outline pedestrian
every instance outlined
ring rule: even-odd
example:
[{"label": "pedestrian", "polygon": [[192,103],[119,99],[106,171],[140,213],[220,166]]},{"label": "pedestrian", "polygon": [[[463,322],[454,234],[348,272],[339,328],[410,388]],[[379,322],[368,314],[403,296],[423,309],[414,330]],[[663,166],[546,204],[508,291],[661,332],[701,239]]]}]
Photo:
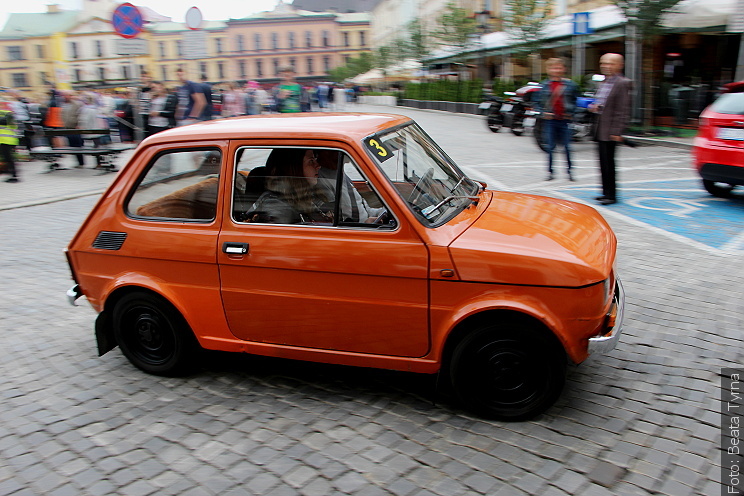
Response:
[{"label": "pedestrian", "polygon": [[10,91],[11,99],[9,102],[14,118],[19,139],[19,145],[25,148],[30,155],[32,144],[33,130],[30,124],[30,114],[27,100],[19,91]]},{"label": "pedestrian", "polygon": [[13,113],[9,106],[6,102],[0,102],[0,158],[2,158],[4,165],[2,172],[11,175],[4,181],[10,183],[15,183],[19,182],[15,165],[14,156],[14,149],[18,142],[18,138],[16,134],[17,128],[13,117]]},{"label": "pedestrian", "polygon": [[174,94],[166,90],[162,82],[155,80],[152,84],[152,95],[149,118],[148,137],[161,131],[175,127],[176,123],[175,115],[178,103],[178,97]]},{"label": "pedestrian", "polygon": [[178,91],[179,105],[177,115],[177,119],[180,125],[189,124],[198,120],[206,106],[206,99],[199,83],[188,80],[185,71],[179,67],[176,72],[178,80],[182,83]]},{"label": "pedestrian", "polygon": [[317,88],[316,93],[317,93],[318,105],[321,111],[325,111],[328,106],[329,87],[326,83],[322,82],[317,84]]},{"label": "pedestrian", "polygon": [[[83,104],[76,93],[70,90],[63,91],[62,118],[65,129],[78,129],[80,126],[80,118]],[[79,134],[67,135],[68,147],[81,148],[85,145],[81,134]],[[77,168],[84,168],[84,155],[81,153],[75,155],[78,162]]]},{"label": "pedestrian", "polygon": [[543,120],[543,131],[548,153],[548,174],[546,180],[554,180],[554,150],[559,143],[565,150],[567,165],[567,174],[570,181],[575,181],[572,171],[571,149],[570,145],[572,132],[570,124],[573,118],[579,91],[578,86],[574,81],[563,77],[566,71],[565,62],[560,58],[551,58],[546,61],[547,79],[541,82],[541,87],[535,103],[535,109],[540,112],[540,116]]},{"label": "pedestrian", "polygon": [[343,85],[338,84],[333,88],[333,93],[334,111],[344,111],[346,102],[346,91]]},{"label": "pedestrian", "polygon": [[212,120],[214,116],[214,103],[212,85],[208,82],[206,74],[202,74],[200,86],[202,94],[204,95],[205,101],[205,106],[203,109],[199,118],[200,121]]},{"label": "pedestrian", "polygon": [[590,106],[590,111],[598,114],[596,133],[602,185],[602,195],[595,199],[602,205],[608,205],[616,203],[618,199],[616,188],[616,169],[615,156],[617,144],[623,141],[622,135],[627,125],[630,113],[632,81],[622,75],[624,60],[622,55],[615,53],[606,53],[600,57],[600,70],[606,77],[597,90],[595,102]]},{"label": "pedestrian", "polygon": [[222,100],[222,117],[232,117],[244,115],[246,113],[245,109],[246,97],[235,82],[230,82],[228,86],[229,87],[228,91],[223,93]]},{"label": "pedestrian", "polygon": [[[108,125],[100,110],[95,93],[84,93],[81,99],[83,105],[80,110],[79,121],[79,127],[83,129],[108,129]],[[102,134],[100,135],[88,135],[88,139],[93,141],[95,149],[102,145],[102,138],[107,135]],[[101,156],[96,156],[96,168],[101,168],[103,162]]]},{"label": "pedestrian", "polygon": [[281,69],[280,73],[282,80],[280,84],[276,87],[275,96],[277,111],[281,113],[296,113],[301,111],[301,101],[302,87],[294,79],[295,75],[294,70],[290,65]]},{"label": "pedestrian", "polygon": [[148,130],[149,124],[148,122],[150,113],[150,108],[152,96],[152,77],[145,69],[141,73],[141,86],[138,88],[137,103],[139,118],[138,126],[141,126],[143,134],[139,134],[138,138],[141,140]]}]

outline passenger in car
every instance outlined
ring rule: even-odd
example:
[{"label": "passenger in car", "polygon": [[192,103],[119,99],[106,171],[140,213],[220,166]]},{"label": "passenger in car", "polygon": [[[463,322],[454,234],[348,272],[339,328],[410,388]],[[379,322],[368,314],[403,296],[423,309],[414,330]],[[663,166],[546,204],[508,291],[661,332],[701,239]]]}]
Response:
[{"label": "passenger in car", "polygon": [[302,149],[274,149],[265,163],[269,174],[265,179],[265,191],[246,214],[246,218],[252,222],[287,224],[310,223],[333,223],[333,206],[318,187],[318,161],[315,151]]},{"label": "passenger in car", "polygon": [[[340,212],[343,221],[348,222],[373,223],[386,210],[382,208],[372,208],[357,190],[348,176],[345,173],[342,182],[342,193],[340,197]],[[334,150],[317,150],[320,165],[318,186],[328,199],[335,200],[338,163],[341,152]]]}]

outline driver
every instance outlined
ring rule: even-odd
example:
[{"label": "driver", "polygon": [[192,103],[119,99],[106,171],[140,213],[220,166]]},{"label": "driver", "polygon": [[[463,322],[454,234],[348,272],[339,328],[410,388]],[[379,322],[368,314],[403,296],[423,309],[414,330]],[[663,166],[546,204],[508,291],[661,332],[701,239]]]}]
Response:
[{"label": "driver", "polygon": [[[356,189],[349,177],[344,174],[342,182],[342,193],[340,199],[341,218],[346,222],[375,223],[385,211],[385,207],[377,208],[372,208]],[[331,202],[335,199],[336,183],[336,173],[338,166],[339,151],[333,150],[317,150],[318,161],[320,165],[318,187]]]}]

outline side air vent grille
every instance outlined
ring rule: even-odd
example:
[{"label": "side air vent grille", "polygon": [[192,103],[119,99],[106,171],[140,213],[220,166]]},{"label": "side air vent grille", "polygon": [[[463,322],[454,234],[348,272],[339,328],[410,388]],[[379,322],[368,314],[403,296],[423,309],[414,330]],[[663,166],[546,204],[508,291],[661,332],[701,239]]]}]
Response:
[{"label": "side air vent grille", "polygon": [[92,245],[93,248],[109,250],[119,250],[123,244],[127,236],[127,233],[121,232],[117,232],[101,231],[96,238]]}]

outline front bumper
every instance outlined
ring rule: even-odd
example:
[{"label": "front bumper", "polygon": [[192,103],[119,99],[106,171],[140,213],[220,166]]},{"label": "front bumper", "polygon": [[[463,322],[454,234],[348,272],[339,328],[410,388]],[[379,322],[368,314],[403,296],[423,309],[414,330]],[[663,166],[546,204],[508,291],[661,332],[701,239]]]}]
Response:
[{"label": "front bumper", "polygon": [[616,281],[616,286],[611,309],[607,316],[608,324],[606,331],[603,335],[589,338],[588,343],[588,354],[600,354],[607,353],[615,348],[622,332],[622,322],[624,317],[625,295],[623,287],[619,277]]},{"label": "front bumper", "polygon": [[74,284],[71,288],[67,290],[66,295],[70,304],[74,306],[78,306],[76,300],[82,296],[83,294],[78,284]]}]

